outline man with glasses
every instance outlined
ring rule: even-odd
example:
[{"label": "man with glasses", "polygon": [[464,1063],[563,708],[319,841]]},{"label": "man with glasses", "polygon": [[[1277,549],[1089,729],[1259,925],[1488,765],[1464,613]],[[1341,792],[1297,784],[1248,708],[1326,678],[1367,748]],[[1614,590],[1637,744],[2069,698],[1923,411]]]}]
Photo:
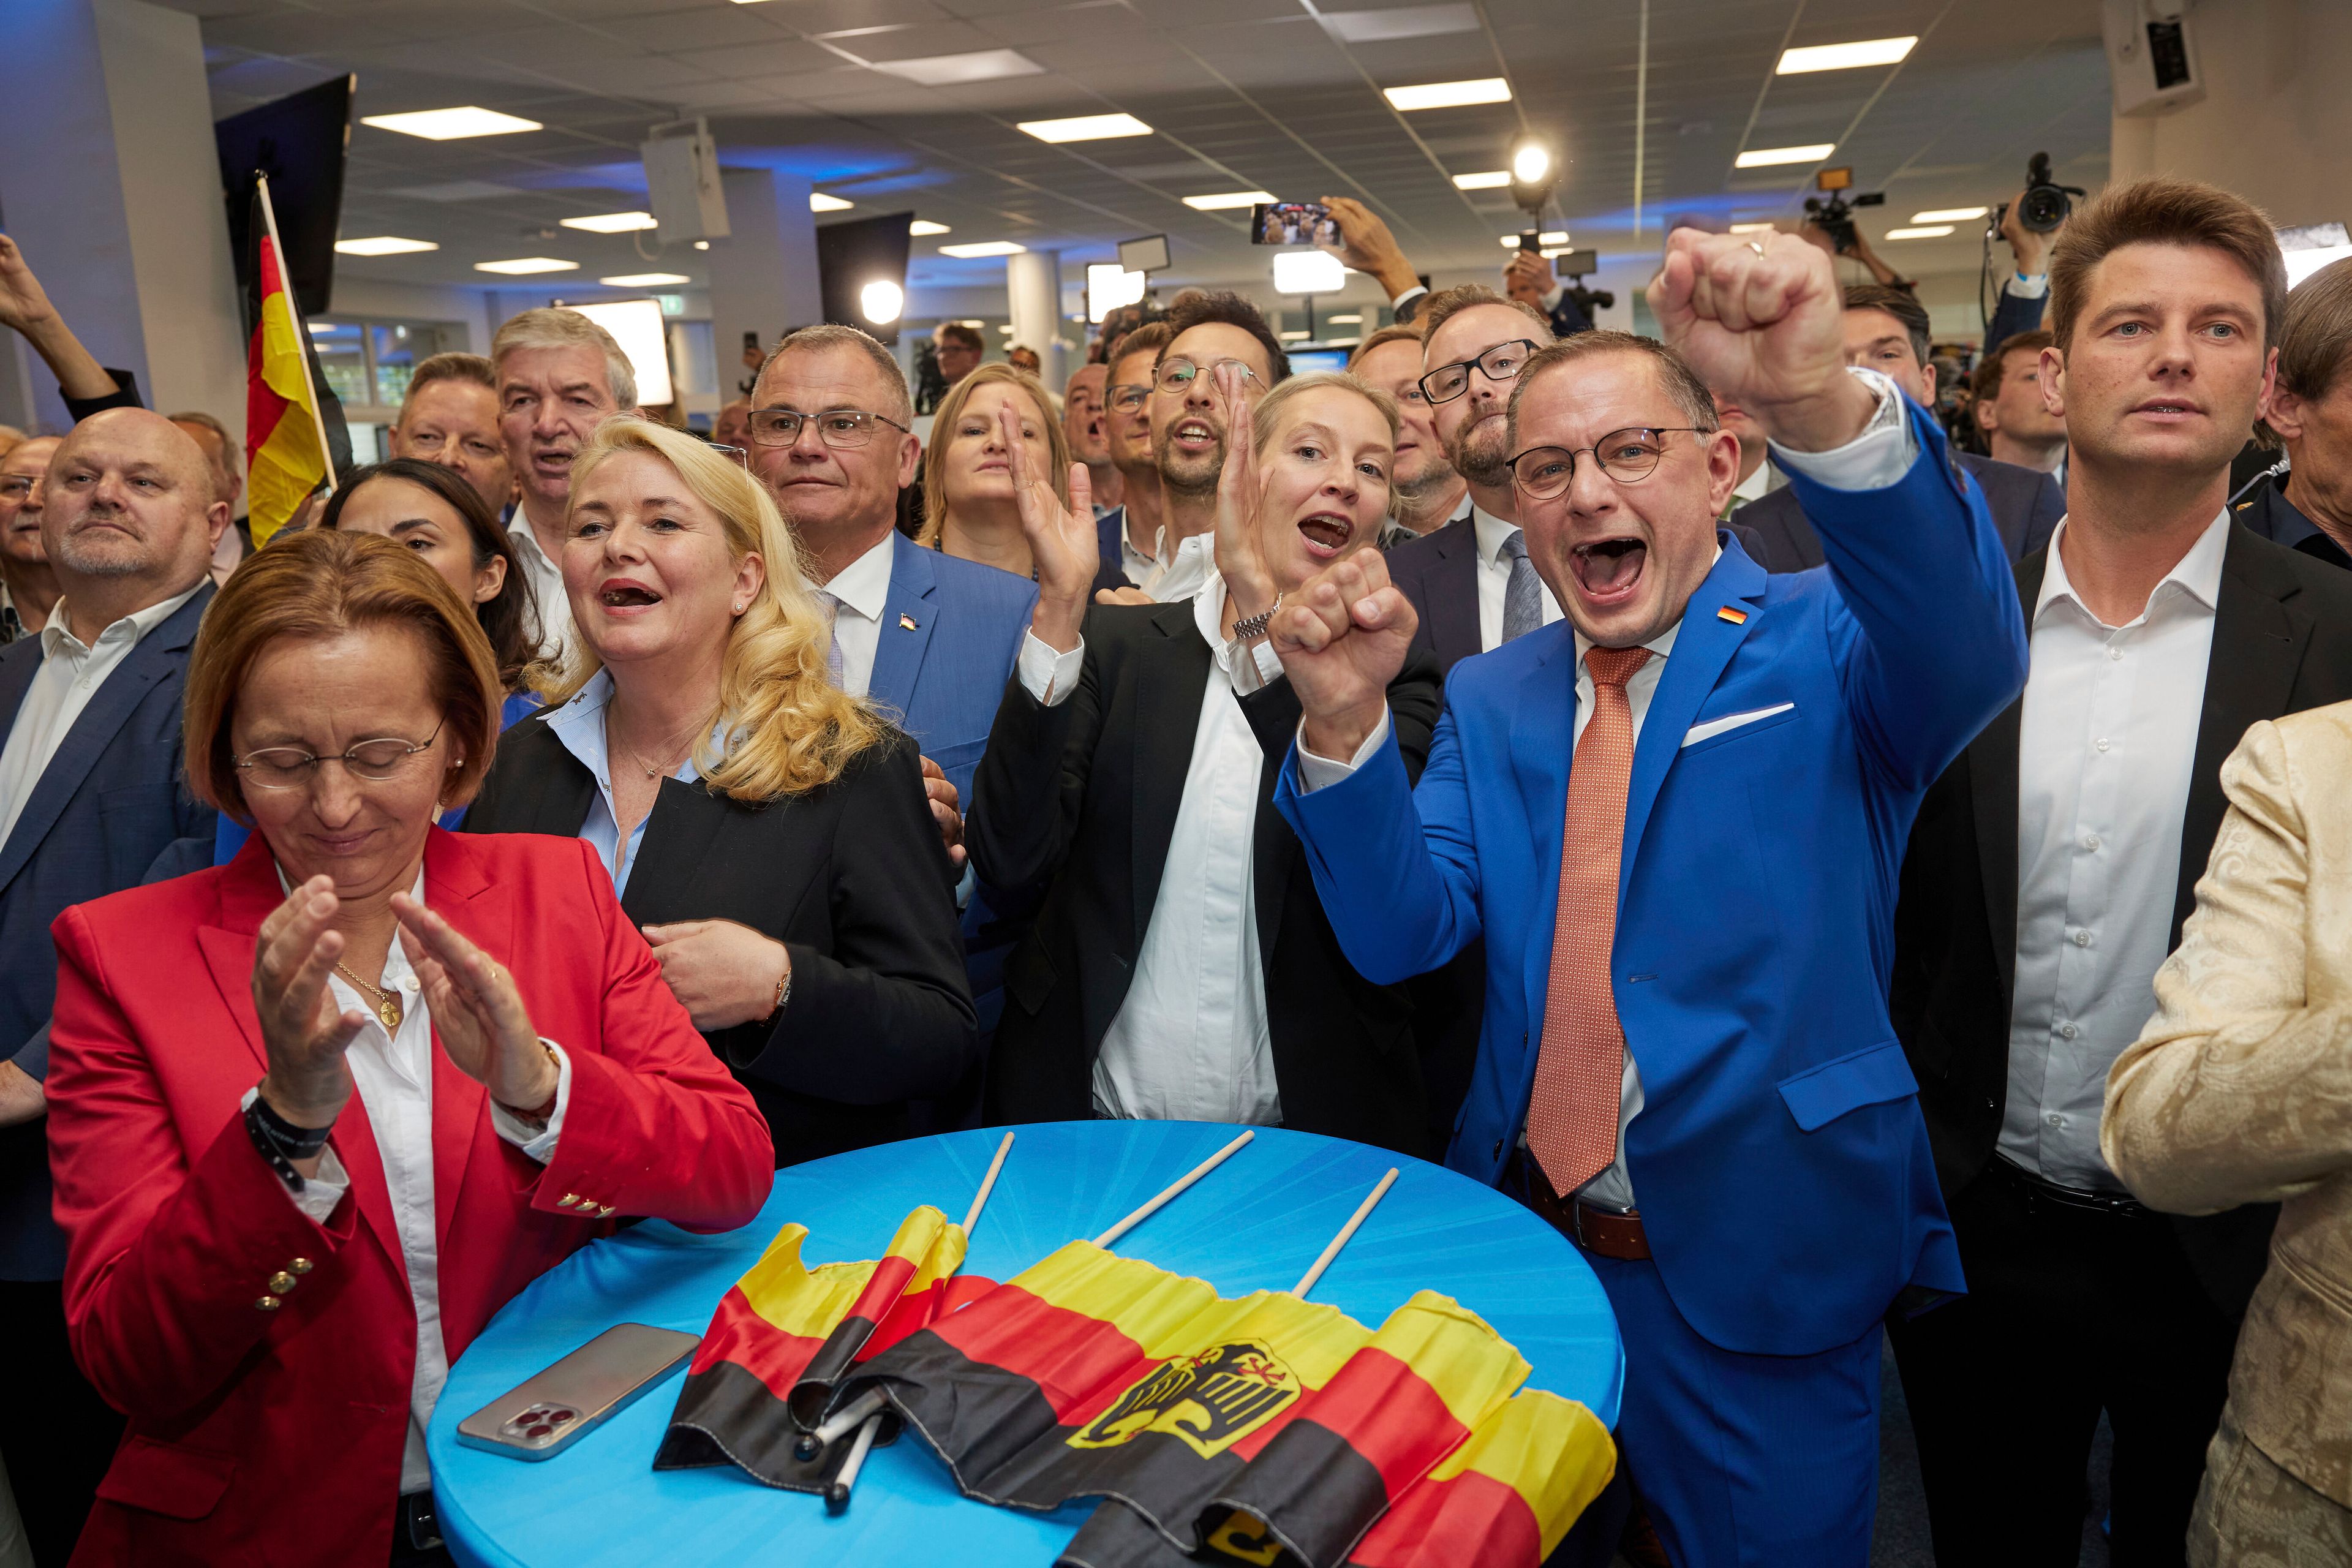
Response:
[{"label": "man with glasses", "polygon": [[62,1563],[69,1556],[123,1424],[79,1376],[67,1342],[61,1290],[66,1241],[51,1219],[42,1092],[57,963],[48,926],[65,908],[136,885],[150,863],[178,837],[213,835],[215,813],[188,797],[182,784],[181,702],[190,648],[214,590],[206,571],[230,516],[206,458],[193,439],[158,414],[126,407],[89,416],[57,447],[42,482],[41,542],[63,594],[43,630],[0,651],[0,1342],[9,1346],[10,1396],[0,1404],[0,1455],[14,1483],[36,1561]]},{"label": "man with glasses", "polygon": [[[800,546],[803,579],[833,617],[831,665],[843,689],[890,708],[920,747],[934,814],[961,864],[961,815],[1038,595],[1034,583],[917,545],[896,531],[899,491],[914,480],[921,454],[906,377],[886,347],[854,327],[826,324],[803,328],[786,336],[757,376],[749,416],[750,468],[766,484]],[[1002,1009],[1002,960],[1015,932],[995,929],[986,899],[966,889],[964,931],[968,965],[984,1036]]]},{"label": "man with glasses", "polygon": [[1107,360],[1104,421],[1110,462],[1120,479],[1120,505],[1098,518],[1099,568],[1094,587],[1098,592],[1139,585],[1155,571],[1163,520],[1163,491],[1154,450],[1151,415],[1154,373],[1160,354],[1174,335],[1164,321],[1153,321],[1119,336]]},{"label": "man with glasses", "polygon": [[[1272,636],[1304,715],[1276,798],[1301,837],[1341,948],[1367,978],[1391,981],[1433,968],[1483,935],[1488,997],[1475,1074],[1447,1163],[1509,1192],[1579,1245],[1613,1305],[1629,1366],[1618,1436],[1631,1480],[1676,1564],[1861,1568],[1869,1561],[1876,1486],[1881,1322],[1965,1289],[1913,1082],[1884,1001],[1896,878],[1910,824],[1929,781],[2022,686],[2026,649],[2009,568],[1979,491],[1954,477],[1938,425],[1878,373],[1843,367],[1840,299],[1830,258],[1793,235],[1757,240],[1675,230],[1649,300],[1674,347],[1611,331],[1568,338],[1518,367],[1507,434],[1529,556],[1570,617],[1456,668],[1423,777],[1411,787],[1384,693],[1411,648],[1416,617],[1373,553],[1338,562],[1276,613]],[[1710,384],[1759,419],[1831,551],[1827,573],[1770,577],[1715,526],[1738,471],[1738,441],[1717,427]]]},{"label": "man with glasses", "polygon": [[49,564],[40,533],[42,508],[41,481],[62,438],[35,436],[17,443],[0,458],[0,645],[40,633],[61,591],[55,569]]},{"label": "man with glasses", "polygon": [[1351,353],[1348,366],[1354,374],[1393,396],[1399,405],[1400,425],[1391,484],[1392,514],[1398,525],[1413,538],[1427,535],[1469,514],[1467,485],[1453,467],[1435,431],[1433,408],[1419,384],[1423,372],[1422,331],[1414,325],[1391,325],[1374,331]]}]

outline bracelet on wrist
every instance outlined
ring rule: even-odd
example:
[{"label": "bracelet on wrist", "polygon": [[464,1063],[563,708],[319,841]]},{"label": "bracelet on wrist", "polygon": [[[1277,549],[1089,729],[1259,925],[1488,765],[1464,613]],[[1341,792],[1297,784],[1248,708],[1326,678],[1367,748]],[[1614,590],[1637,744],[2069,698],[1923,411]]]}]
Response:
[{"label": "bracelet on wrist", "polygon": [[788,1003],[792,990],[793,972],[788,961],[785,972],[777,984],[771,1010],[765,1016],[758,1021],[763,1025],[772,1024],[781,1014]]},{"label": "bracelet on wrist", "polygon": [[247,1132],[256,1149],[296,1194],[304,1190],[305,1179],[294,1167],[293,1161],[316,1156],[328,1145],[332,1127],[301,1128],[285,1120],[268,1103],[265,1096],[257,1092],[243,1114]]},{"label": "bracelet on wrist", "polygon": [[1283,595],[1277,591],[1272,604],[1264,611],[1256,615],[1236,619],[1234,629],[1234,639],[1237,642],[1246,642],[1266,637],[1272,616],[1278,611],[1283,601]]}]

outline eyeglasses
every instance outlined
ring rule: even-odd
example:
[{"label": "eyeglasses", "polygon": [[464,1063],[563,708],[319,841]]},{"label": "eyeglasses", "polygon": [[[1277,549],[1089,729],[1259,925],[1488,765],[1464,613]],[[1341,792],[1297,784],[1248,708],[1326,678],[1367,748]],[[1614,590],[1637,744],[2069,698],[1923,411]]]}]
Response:
[{"label": "eyeglasses", "polygon": [[740,468],[748,467],[748,450],[743,447],[712,441],[709,444],[711,449],[719,455]]},{"label": "eyeglasses", "polygon": [[1255,383],[1259,379],[1247,365],[1235,359],[1221,360],[1205,368],[1188,359],[1175,358],[1163,362],[1157,372],[1156,384],[1158,390],[1173,395],[1186,391],[1197,376],[1205,369],[1212,373],[1227,365],[1234,366],[1245,379]]},{"label": "eyeglasses", "polygon": [[339,761],[352,776],[373,782],[389,782],[414,769],[413,758],[434,748],[442,724],[421,744],[393,738],[362,740],[338,756],[319,756],[293,747],[259,749],[237,759],[235,765],[251,785],[267,790],[289,790],[306,786],[321,763]]},{"label": "eyeglasses", "polygon": [[1538,348],[1534,341],[1522,339],[1493,346],[1472,360],[1442,366],[1424,374],[1418,384],[1428,402],[1433,405],[1455,400],[1468,390],[1470,371],[1475,365],[1489,381],[1498,383],[1513,380]]},{"label": "eyeglasses", "polygon": [[1700,433],[1694,427],[1626,427],[1603,436],[1593,447],[1573,450],[1554,446],[1529,447],[1507,459],[1517,489],[1529,499],[1549,500],[1564,493],[1571,484],[1579,454],[1589,450],[1602,472],[1618,482],[1633,482],[1654,473],[1664,454],[1664,435],[1674,433]]},{"label": "eyeglasses", "polygon": [[1106,406],[1125,413],[1132,413],[1141,408],[1151,389],[1149,385],[1130,384],[1118,384],[1106,389]]},{"label": "eyeglasses", "polygon": [[31,491],[38,481],[32,476],[5,475],[0,477],[0,500],[21,502],[28,498]]},{"label": "eyeglasses", "polygon": [[836,449],[854,449],[867,446],[873,438],[877,422],[907,434],[908,427],[882,416],[857,409],[834,409],[812,416],[783,408],[753,409],[747,417],[751,440],[761,446],[786,447],[795,445],[803,425],[814,420],[823,445]]}]

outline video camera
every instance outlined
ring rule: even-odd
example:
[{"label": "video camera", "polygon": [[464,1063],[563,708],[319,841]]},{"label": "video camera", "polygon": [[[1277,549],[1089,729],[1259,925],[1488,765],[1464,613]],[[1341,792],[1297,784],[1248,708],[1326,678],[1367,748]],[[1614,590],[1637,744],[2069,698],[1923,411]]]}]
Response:
[{"label": "video camera", "polygon": [[1588,321],[1595,320],[1596,309],[1613,309],[1617,299],[1613,291],[1591,289],[1584,286],[1582,279],[1598,269],[1598,250],[1587,248],[1570,251],[1556,259],[1555,275],[1564,282],[1566,297],[1575,304]]},{"label": "video camera", "polygon": [[[2016,206],[2020,226],[2031,232],[2047,234],[2058,228],[2071,214],[2073,200],[2086,196],[2085,189],[2054,184],[2049,154],[2039,151],[2030,160],[2026,186]],[[1994,210],[1993,229],[1998,231],[2010,209],[2006,202]]]},{"label": "video camera", "polygon": [[1884,192],[1864,193],[1848,197],[1843,195],[1853,184],[1851,166],[1822,170],[1816,177],[1817,189],[1826,195],[1808,197],[1804,204],[1807,222],[1829,236],[1838,255],[1852,253],[1857,237],[1852,214],[1853,208],[1885,205]]}]

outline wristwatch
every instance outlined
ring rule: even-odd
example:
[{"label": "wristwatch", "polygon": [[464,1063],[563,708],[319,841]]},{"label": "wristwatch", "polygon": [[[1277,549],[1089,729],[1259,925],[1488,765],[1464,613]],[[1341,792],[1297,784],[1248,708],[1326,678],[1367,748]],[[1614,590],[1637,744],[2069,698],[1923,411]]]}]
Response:
[{"label": "wristwatch", "polygon": [[1271,617],[1279,608],[1284,597],[1278,591],[1273,604],[1258,615],[1237,619],[1233,629],[1235,642],[1245,642],[1263,637],[1266,635]]}]

